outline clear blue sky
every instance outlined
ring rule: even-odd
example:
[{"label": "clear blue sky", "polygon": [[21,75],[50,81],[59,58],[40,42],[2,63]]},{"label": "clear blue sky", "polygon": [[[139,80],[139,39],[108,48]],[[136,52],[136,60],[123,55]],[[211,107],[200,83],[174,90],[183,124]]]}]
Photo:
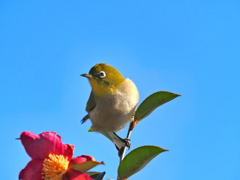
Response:
[{"label": "clear blue sky", "polygon": [[[138,87],[142,100],[153,92],[163,90],[181,94],[182,96],[160,107],[148,117],[138,124],[132,135],[132,149],[144,145],[156,145],[171,151],[160,154],[145,169],[133,176],[131,180],[147,179],[151,178],[169,180],[198,180],[209,179],[224,180],[228,179],[235,180],[240,179],[240,117],[239,105],[240,51],[240,1],[235,0],[207,1],[194,0],[172,1],[139,1],[135,0],[129,1],[35,1],[25,0],[19,1],[0,1],[0,89],[1,99],[0,103],[1,139],[1,177],[7,180],[17,179],[19,171],[25,166],[29,159],[19,141],[14,139],[23,131],[30,131],[37,134],[46,131],[54,131],[63,137],[63,142],[75,145],[75,155],[87,154],[94,156],[97,160],[106,162],[106,166],[98,166],[94,170],[107,172],[106,178],[115,179],[117,166],[119,160],[114,146],[100,134],[87,132],[92,123],[80,124],[81,118],[86,114],[84,109],[90,90],[90,86],[86,79],[79,76],[79,74],[88,72],[93,65],[100,62],[104,62],[117,68],[124,76],[132,79]],[[119,135],[124,136],[127,131],[123,130]]]}]

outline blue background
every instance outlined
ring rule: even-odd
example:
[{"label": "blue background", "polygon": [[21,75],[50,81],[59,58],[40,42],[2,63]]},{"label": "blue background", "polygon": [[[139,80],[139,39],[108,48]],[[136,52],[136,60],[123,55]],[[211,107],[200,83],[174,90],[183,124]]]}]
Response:
[{"label": "blue background", "polygon": [[[30,131],[37,134],[47,131],[54,131],[62,136],[63,142],[75,145],[75,156],[86,154],[94,156],[96,160],[105,162],[106,166],[98,166],[92,170],[107,172],[106,178],[116,179],[116,172],[119,161],[116,150],[112,143],[99,134],[86,132],[91,125],[90,121],[81,126],[80,121],[85,114],[85,105],[91,89],[87,80],[78,75],[88,72],[93,65],[100,62],[104,62],[115,67],[125,76],[133,80],[139,89],[141,103],[150,93],[163,90],[183,95],[160,107],[138,125],[131,136],[132,142],[131,150],[143,145],[156,145],[171,151],[160,154],[141,171],[130,178],[134,180],[140,179],[191,180],[213,179],[222,180],[229,179],[234,180],[240,179],[239,107],[240,31],[240,2],[236,0],[193,0],[169,1],[165,0],[157,1],[90,1],[32,1],[28,0],[16,1],[0,1],[0,90],[1,98],[0,102],[1,142],[1,177],[7,180],[17,179],[19,171],[25,166],[30,159],[19,141],[15,140],[22,131]],[[119,134],[124,137],[127,130],[123,130]]]}]

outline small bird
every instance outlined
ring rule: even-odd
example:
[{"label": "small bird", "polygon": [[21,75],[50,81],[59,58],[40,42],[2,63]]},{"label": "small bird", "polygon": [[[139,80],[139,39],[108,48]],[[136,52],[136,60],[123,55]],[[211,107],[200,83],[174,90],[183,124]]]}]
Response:
[{"label": "small bird", "polygon": [[126,124],[130,121],[135,112],[135,110],[139,100],[139,94],[136,86],[129,78],[124,78],[120,72],[113,67],[108,65],[104,63],[100,63],[93,66],[87,74],[81,74],[81,76],[88,78],[92,89],[90,96],[87,102],[86,110],[88,113],[82,120],[82,124],[88,119],[90,119],[92,123],[92,129],[99,132],[104,131],[111,132],[115,132],[119,131],[124,128]]}]

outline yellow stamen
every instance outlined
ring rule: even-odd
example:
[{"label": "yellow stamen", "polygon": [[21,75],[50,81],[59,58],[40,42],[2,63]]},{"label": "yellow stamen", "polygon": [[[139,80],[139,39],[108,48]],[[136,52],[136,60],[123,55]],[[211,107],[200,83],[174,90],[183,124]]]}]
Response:
[{"label": "yellow stamen", "polygon": [[62,177],[66,172],[68,168],[69,161],[62,155],[49,154],[49,158],[44,159],[42,172],[44,180],[62,180]]}]

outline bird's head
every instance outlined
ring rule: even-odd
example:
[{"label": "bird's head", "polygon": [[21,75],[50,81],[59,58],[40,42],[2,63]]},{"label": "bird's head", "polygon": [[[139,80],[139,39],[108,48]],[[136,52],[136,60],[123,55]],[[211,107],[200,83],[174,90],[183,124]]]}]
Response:
[{"label": "bird's head", "polygon": [[119,87],[120,85],[124,80],[124,78],[120,72],[113,67],[108,65],[104,63],[100,63],[95,65],[94,65],[87,74],[81,74],[81,76],[88,78],[89,81],[91,85],[94,95],[98,97],[102,97],[109,94],[113,94]]}]

